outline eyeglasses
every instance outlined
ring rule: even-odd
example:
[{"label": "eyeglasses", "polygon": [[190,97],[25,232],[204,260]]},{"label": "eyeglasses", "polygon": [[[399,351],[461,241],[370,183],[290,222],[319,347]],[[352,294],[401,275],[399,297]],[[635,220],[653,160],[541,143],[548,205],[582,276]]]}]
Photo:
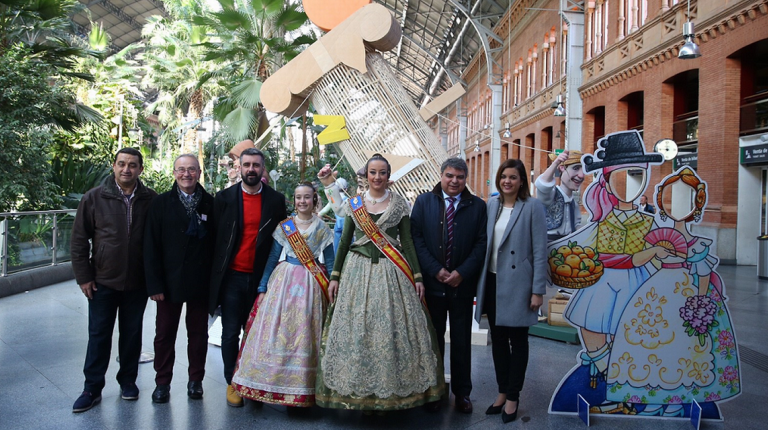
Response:
[{"label": "eyeglasses", "polygon": [[182,175],[187,173],[187,172],[191,174],[196,174],[200,169],[193,167],[188,168],[180,167],[181,168],[176,168],[174,171],[177,173],[182,174]]}]

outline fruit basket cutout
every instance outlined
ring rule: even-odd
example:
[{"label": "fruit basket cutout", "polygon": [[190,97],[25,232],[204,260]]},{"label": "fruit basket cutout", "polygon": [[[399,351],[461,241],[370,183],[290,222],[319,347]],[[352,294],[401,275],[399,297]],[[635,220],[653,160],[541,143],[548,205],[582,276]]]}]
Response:
[{"label": "fruit basket cutout", "polygon": [[583,247],[574,242],[570,242],[567,244],[551,251],[548,260],[551,272],[552,280],[554,284],[563,288],[574,289],[581,289],[594,285],[600,278],[603,274],[604,267],[602,263],[599,259],[599,254],[592,248],[588,246]]}]

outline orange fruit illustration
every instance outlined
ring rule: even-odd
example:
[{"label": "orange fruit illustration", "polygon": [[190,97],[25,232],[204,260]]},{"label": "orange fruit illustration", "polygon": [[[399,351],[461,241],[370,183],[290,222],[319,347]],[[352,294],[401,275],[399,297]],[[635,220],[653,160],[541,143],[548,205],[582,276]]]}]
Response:
[{"label": "orange fruit illustration", "polygon": [[571,249],[567,246],[562,246],[557,249],[557,251],[558,253],[565,257],[570,256],[572,253]]},{"label": "orange fruit illustration", "polygon": [[549,265],[552,272],[555,272],[559,264],[558,263],[557,259],[554,257],[550,257],[549,260]]},{"label": "orange fruit illustration", "polygon": [[570,277],[572,272],[572,270],[570,266],[563,264],[559,266],[558,266],[555,271],[556,274],[561,276]]},{"label": "orange fruit illustration", "polygon": [[590,259],[582,259],[581,263],[582,263],[584,268],[590,272],[594,272],[594,270],[596,266],[594,261]]},{"label": "orange fruit illustration", "polygon": [[570,255],[565,258],[565,264],[571,267],[572,268],[578,269],[580,267],[581,259],[576,255]]}]

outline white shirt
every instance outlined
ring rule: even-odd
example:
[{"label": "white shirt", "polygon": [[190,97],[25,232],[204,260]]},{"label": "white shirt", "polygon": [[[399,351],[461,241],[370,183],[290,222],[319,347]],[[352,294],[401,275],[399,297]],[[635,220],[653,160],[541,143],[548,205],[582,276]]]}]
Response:
[{"label": "white shirt", "polygon": [[[443,196],[446,210],[447,210],[449,202],[448,197],[452,197],[443,191]],[[452,204],[454,205],[454,210],[456,210],[461,199],[460,195],[456,195],[458,196],[453,196],[455,200],[456,201]]]},{"label": "white shirt", "polygon": [[513,209],[512,207],[502,207],[502,211],[494,227],[493,242],[490,265],[489,269],[491,273],[496,273],[498,250],[505,231],[510,219]]}]

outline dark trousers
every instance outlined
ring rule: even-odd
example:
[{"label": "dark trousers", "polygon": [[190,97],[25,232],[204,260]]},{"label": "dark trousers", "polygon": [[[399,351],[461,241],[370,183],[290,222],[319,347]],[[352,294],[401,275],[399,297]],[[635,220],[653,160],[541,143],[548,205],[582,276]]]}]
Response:
[{"label": "dark trousers", "polygon": [[489,272],[487,278],[483,309],[487,315],[489,323],[492,345],[492,353],[499,393],[506,394],[507,400],[515,401],[519,400],[519,394],[523,387],[528,361],[529,352],[528,335],[529,327],[508,327],[496,325],[496,275]]},{"label": "dark trousers", "polygon": [[251,274],[229,270],[223,285],[223,290],[221,294],[221,302],[222,334],[221,347],[225,380],[230,385],[236,367],[240,344],[240,334],[245,328],[249,314],[254,304],[249,288]]},{"label": "dark trousers", "polygon": [[442,360],[445,355],[445,343],[446,321],[450,317],[450,358],[451,390],[456,397],[469,396],[472,389],[471,376],[471,330],[473,303],[473,297],[455,297],[450,293],[452,288],[448,287],[448,294],[444,296],[425,296],[427,305],[437,337]]},{"label": "dark trousers", "polygon": [[105,376],[110,359],[114,326],[117,318],[119,331],[118,352],[120,359],[120,368],[116,377],[118,383],[122,386],[136,381],[142,344],[142,330],[143,316],[148,298],[145,289],[126,291],[119,291],[97,284],[97,289],[93,294],[93,299],[89,299],[89,320],[88,325],[89,337],[83,373],[85,377],[84,390],[96,394],[100,394],[105,384]]},{"label": "dark trousers", "polygon": [[[154,367],[156,374],[155,380],[157,385],[170,385],[173,375],[173,368],[175,360],[175,345],[182,309],[184,303],[173,303],[167,300],[157,301],[156,333],[154,341],[155,356]],[[202,381],[205,374],[205,363],[207,354],[208,326],[207,305],[206,301],[192,301],[186,303],[186,315],[185,320],[188,340],[187,350],[189,365],[188,369],[189,381]]]}]

